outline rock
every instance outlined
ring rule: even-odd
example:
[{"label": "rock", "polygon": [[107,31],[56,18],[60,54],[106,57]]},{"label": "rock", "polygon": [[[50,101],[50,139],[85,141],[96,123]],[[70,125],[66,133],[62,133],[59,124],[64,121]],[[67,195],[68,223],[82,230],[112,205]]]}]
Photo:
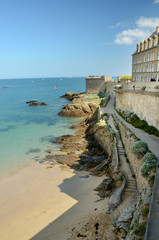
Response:
[{"label": "rock", "polygon": [[63,97],[64,97],[71,101],[71,103],[67,104],[62,110],[62,111],[58,113],[60,116],[71,117],[80,117],[87,116],[93,113],[98,107],[98,105],[94,103],[92,103],[86,102],[85,98],[85,94],[81,93],[77,93],[69,92],[62,96]]},{"label": "rock", "polygon": [[130,222],[133,216],[132,212],[122,212],[122,213],[118,219],[118,222]]},{"label": "rock", "polygon": [[41,102],[40,105],[42,106],[47,105],[45,102]]},{"label": "rock", "polygon": [[73,163],[74,164],[78,159],[79,161],[79,156],[75,154],[72,154],[70,158],[70,156],[66,154],[67,155],[62,155],[62,154],[60,155],[50,155],[46,156],[47,160],[50,162],[55,161],[61,164],[64,164],[71,167]]},{"label": "rock", "polygon": [[98,113],[99,115],[98,109],[98,105],[94,103],[89,103],[89,106],[91,110],[93,113],[92,115],[87,118],[86,123],[88,124],[89,122],[89,125],[92,121],[94,126],[94,122],[95,124],[98,120]]},{"label": "rock", "polygon": [[32,101],[28,101],[25,103],[30,105],[28,106],[37,106],[40,105],[41,106],[48,105],[44,102],[39,102],[36,100],[30,100]]},{"label": "rock", "polygon": [[111,178],[107,178],[103,180],[98,187],[93,190],[99,191],[100,190],[106,191],[112,189],[114,185],[114,180]]},{"label": "rock", "polygon": [[79,97],[85,93],[79,92],[80,93],[68,92],[64,95],[60,97],[62,98],[66,98],[68,100],[72,101],[74,98]]},{"label": "rock", "polygon": [[108,178],[104,179],[100,185],[96,188],[93,190],[98,191],[98,196],[101,196],[99,197],[104,198],[110,195],[112,189],[114,185],[114,180],[111,178]]},{"label": "rock", "polygon": [[112,209],[116,208],[120,203],[122,199],[122,197],[126,184],[126,180],[124,179],[122,184],[120,188],[119,186],[117,189],[116,188],[110,197],[109,202],[111,210]]},{"label": "rock", "polygon": [[76,170],[80,171],[84,170],[84,165],[78,164],[72,164],[71,167]]},{"label": "rock", "polygon": [[93,112],[91,110],[89,107],[86,103],[79,102],[77,103],[71,103],[67,105],[63,108],[61,112],[57,113],[61,116],[70,117],[82,117],[87,115]]},{"label": "rock", "polygon": [[[105,159],[107,160],[102,160],[104,161],[95,167],[96,168],[91,169],[91,172],[99,172],[103,170],[103,169],[107,167],[107,166],[110,162],[110,159]],[[103,181],[104,181],[104,180],[103,179]]]},{"label": "rock", "polygon": [[120,218],[115,219],[113,222],[113,223],[116,227],[124,229],[126,231],[130,230],[129,229],[130,224],[133,217],[133,214],[135,210],[135,206],[134,204],[130,204],[129,206],[124,209],[123,210],[120,216],[118,217]]},{"label": "rock", "polygon": [[125,238],[127,234],[127,233],[124,229],[120,228],[121,229],[116,231],[116,235],[121,238],[125,239]]}]

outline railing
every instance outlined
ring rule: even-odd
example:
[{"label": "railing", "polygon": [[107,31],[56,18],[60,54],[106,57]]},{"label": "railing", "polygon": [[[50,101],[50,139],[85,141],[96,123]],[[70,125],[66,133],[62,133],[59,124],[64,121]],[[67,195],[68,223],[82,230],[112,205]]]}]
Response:
[{"label": "railing", "polygon": [[156,168],[156,172],[154,184],[153,189],[151,200],[150,205],[148,219],[146,227],[146,231],[144,240],[148,240],[149,227],[151,216],[152,209],[152,205],[153,203],[155,190],[157,178],[157,171],[159,164],[159,155],[158,158]]}]

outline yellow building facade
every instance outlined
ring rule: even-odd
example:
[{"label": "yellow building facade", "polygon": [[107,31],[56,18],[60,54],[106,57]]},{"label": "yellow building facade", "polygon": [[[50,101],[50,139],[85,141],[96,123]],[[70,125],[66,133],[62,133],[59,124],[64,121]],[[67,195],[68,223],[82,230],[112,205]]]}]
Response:
[{"label": "yellow building facade", "polygon": [[159,81],[159,26],[157,26],[156,29],[149,38],[137,44],[137,48],[135,53],[132,56],[132,81],[140,81],[144,82],[155,81]]}]

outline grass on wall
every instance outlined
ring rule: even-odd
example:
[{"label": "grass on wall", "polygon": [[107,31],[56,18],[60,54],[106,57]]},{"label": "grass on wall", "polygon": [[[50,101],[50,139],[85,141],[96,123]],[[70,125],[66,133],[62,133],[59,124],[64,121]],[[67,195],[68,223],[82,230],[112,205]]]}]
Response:
[{"label": "grass on wall", "polygon": [[155,135],[155,136],[159,137],[159,132],[156,128],[151,125],[147,125],[149,124],[144,120],[141,120],[137,115],[132,112],[128,111],[117,111],[119,115],[123,118],[129,123],[133,125],[134,127],[142,129],[149,134]]}]

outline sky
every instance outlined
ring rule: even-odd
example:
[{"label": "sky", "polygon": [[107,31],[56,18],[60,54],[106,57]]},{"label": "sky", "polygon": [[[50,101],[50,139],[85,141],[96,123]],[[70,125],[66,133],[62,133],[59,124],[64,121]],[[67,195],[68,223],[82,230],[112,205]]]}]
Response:
[{"label": "sky", "polygon": [[0,0],[0,79],[9,78],[51,77],[57,77],[99,75],[110,75],[112,76],[131,75],[132,54],[136,49],[136,44],[149,36],[154,31],[159,23],[159,0],[62,0]]}]

